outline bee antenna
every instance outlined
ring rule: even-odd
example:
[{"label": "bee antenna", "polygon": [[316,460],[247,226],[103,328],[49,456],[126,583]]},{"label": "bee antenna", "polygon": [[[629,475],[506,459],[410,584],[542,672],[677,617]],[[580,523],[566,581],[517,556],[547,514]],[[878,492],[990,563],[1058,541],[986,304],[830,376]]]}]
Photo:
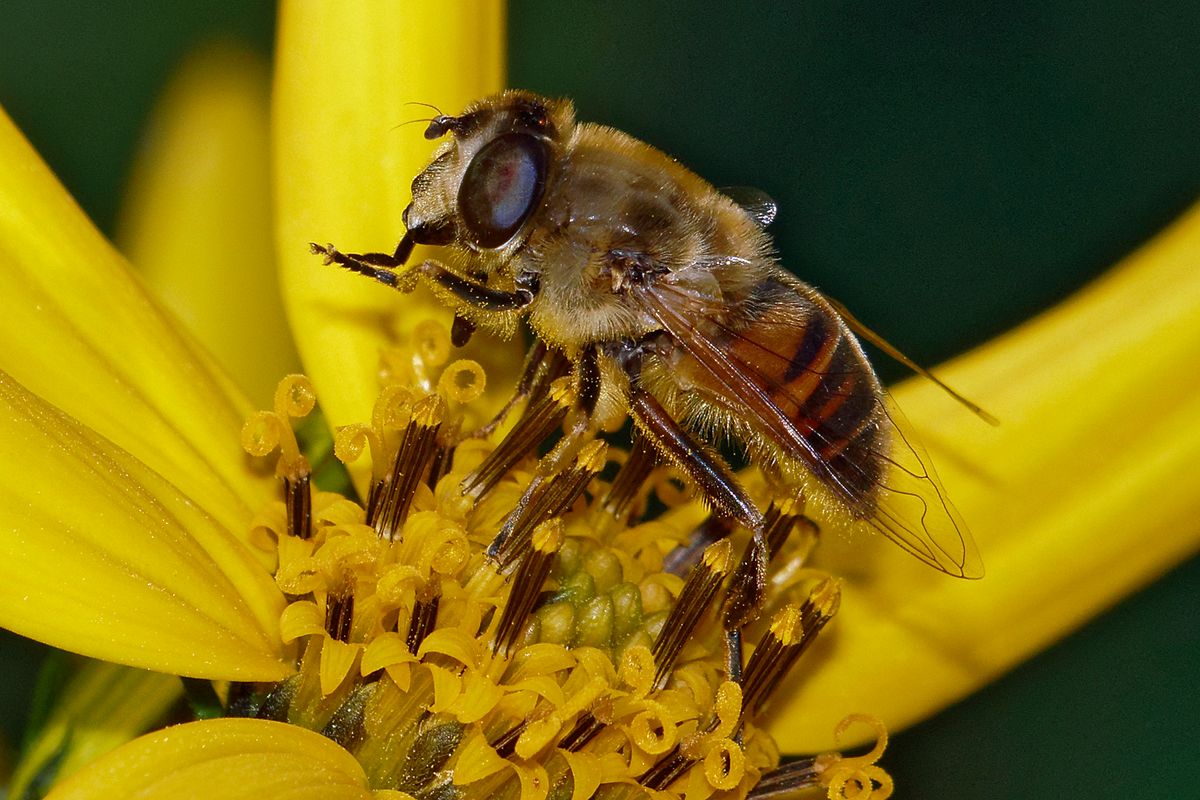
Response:
[{"label": "bee antenna", "polygon": [[418,101],[408,101],[403,104],[406,105],[417,105],[426,107],[434,111],[437,116],[444,116],[444,114],[438,106],[429,103]]},{"label": "bee antenna", "polygon": [[419,118],[411,119],[393,126],[390,130],[394,131],[400,128],[411,124],[422,123],[429,123],[433,122],[435,118],[429,117],[431,118]]}]

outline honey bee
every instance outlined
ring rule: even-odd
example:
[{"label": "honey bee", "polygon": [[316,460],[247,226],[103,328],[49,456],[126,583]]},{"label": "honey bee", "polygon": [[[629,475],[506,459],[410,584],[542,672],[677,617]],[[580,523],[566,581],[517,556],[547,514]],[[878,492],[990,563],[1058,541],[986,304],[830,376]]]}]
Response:
[{"label": "honey bee", "polygon": [[[631,416],[638,433],[693,480],[718,513],[735,519],[753,532],[749,589],[726,625],[738,625],[754,611],[765,577],[764,516],[712,444],[726,436],[745,446],[751,460],[788,490],[829,506],[849,523],[872,527],[919,559],[951,576],[981,577],[982,565],[967,527],[947,498],[932,468],[888,399],[852,330],[888,347],[837,306],[777,264],[765,228],[775,209],[763,196],[739,203],[660,151],[612,128],[575,121],[572,103],[515,90],[476,101],[458,116],[439,114],[428,122],[426,139],[446,139],[412,184],[412,201],[402,214],[406,230],[394,253],[343,254],[331,246],[312,248],[327,260],[404,291],[425,280],[456,306],[455,340],[462,342],[478,324],[512,330],[520,317],[527,320],[539,343],[536,353],[558,352],[571,364],[581,418],[594,422],[614,407]],[[416,244],[444,247],[453,267],[429,260],[402,271]]]}]

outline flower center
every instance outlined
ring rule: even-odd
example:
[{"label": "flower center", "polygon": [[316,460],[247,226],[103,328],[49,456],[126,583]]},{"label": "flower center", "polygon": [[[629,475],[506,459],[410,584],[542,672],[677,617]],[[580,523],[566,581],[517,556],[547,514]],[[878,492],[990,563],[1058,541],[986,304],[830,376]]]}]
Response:
[{"label": "flower center", "polygon": [[[276,471],[285,497],[255,520],[255,540],[277,554],[276,584],[291,600],[280,621],[281,637],[294,648],[297,674],[277,685],[232,685],[226,713],[285,721],[324,733],[357,756],[373,787],[424,797],[566,798],[707,795],[719,792],[765,797],[813,786],[827,786],[830,796],[887,797],[891,783],[873,761],[827,754],[780,768],[771,737],[757,723],[773,692],[838,608],[839,581],[802,566],[817,532],[794,501],[769,506],[766,541],[784,579],[773,583],[760,620],[741,630],[725,631],[721,609],[743,582],[749,534],[706,514],[641,439],[625,452],[596,439],[573,452],[540,459],[536,453],[560,432],[573,401],[572,383],[552,361],[532,383],[522,413],[503,437],[472,436],[469,426],[486,382],[482,367],[468,359],[449,362],[450,336],[436,323],[424,323],[406,348],[387,354],[388,375],[369,423],[340,429],[333,449],[350,466],[369,453],[369,471],[359,475],[366,504],[315,489],[290,421],[313,411],[316,396],[306,378],[293,375],[279,384],[273,411],[256,414],[243,430],[243,446],[257,456],[279,449]],[[741,639],[755,645],[744,660]]]}]

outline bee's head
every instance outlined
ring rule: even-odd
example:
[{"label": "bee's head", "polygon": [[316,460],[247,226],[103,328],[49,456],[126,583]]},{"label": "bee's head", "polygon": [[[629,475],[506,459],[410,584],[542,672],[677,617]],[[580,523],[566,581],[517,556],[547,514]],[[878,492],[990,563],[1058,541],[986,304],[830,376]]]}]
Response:
[{"label": "bee's head", "polygon": [[539,208],[554,170],[559,147],[573,129],[573,109],[568,101],[547,99],[524,91],[512,90],[475,102],[458,116],[440,115],[431,120],[424,135],[430,140],[450,136],[429,164],[412,182],[412,201],[403,214],[408,237],[417,244],[444,245],[455,244],[477,252],[502,252],[519,245],[529,222]]}]

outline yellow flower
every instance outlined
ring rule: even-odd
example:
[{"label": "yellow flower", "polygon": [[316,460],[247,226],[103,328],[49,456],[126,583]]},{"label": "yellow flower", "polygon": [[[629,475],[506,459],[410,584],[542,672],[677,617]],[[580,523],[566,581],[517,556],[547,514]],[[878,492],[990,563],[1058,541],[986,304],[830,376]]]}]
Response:
[{"label": "yellow flower", "polygon": [[[376,586],[412,587],[420,552],[392,564],[362,532],[352,510],[318,494],[314,511],[328,529],[319,552],[286,545],[286,528],[250,525],[274,489],[242,460],[233,437],[249,409],[209,360],[129,279],[120,260],[82,219],[10,126],[0,140],[0,257],[12,288],[0,382],[5,568],[0,620],[7,627],[78,653],[164,672],[245,682],[287,681],[298,663],[295,643],[307,635],[313,666],[298,673],[314,701],[294,706],[317,714],[360,658],[386,670],[396,685],[413,678],[410,660],[385,637],[359,649],[327,632],[339,575],[361,580],[366,565]],[[875,712],[894,725],[905,725],[977,687],[1196,547],[1184,522],[1196,503],[1176,486],[1197,454],[1195,387],[1197,281],[1191,268],[1200,222],[1192,216],[1086,297],[953,366],[946,375],[1005,420],[995,431],[951,409],[925,385],[905,386],[897,394],[926,440],[988,559],[989,579],[967,584],[941,580],[875,543],[824,541],[819,558],[849,579],[836,637],[818,643],[826,652],[776,704],[776,737],[791,753],[824,750],[839,720],[852,710]],[[377,114],[411,97],[434,97],[456,106],[499,85],[498,14],[351,21],[298,3],[283,13],[275,99],[276,243],[297,344],[329,419],[338,426],[370,419],[376,402],[379,349],[387,336],[404,342],[422,316],[410,310],[398,328],[384,329],[398,300],[375,287],[317,267],[302,247],[308,240],[373,243],[394,240],[407,183],[427,154],[423,147],[401,148]],[[381,765],[294,725],[218,719],[138,739],[61,789],[63,797],[115,791],[151,774],[161,795],[260,796],[286,788],[309,789],[313,796],[363,796]],[[509,698],[486,669],[462,672],[428,669],[439,711],[462,720]],[[458,780],[489,780],[500,769],[484,741],[467,738],[457,755]],[[459,664],[480,663],[472,636],[446,626],[426,649]],[[565,697],[512,744],[521,759],[539,751],[539,735],[570,717]],[[628,736],[648,738],[670,707],[653,717],[634,715]],[[454,537],[430,545],[423,581],[437,559],[455,559]],[[534,549],[549,551],[562,532],[537,528]],[[601,780],[613,769],[600,760],[575,772]],[[1133,432],[1119,425],[1134,406],[1147,426]],[[404,530],[412,549],[442,532]],[[706,752],[732,763],[736,753],[714,739]],[[216,247],[191,269],[208,269],[225,254]],[[637,656],[631,654],[624,685],[637,688]],[[263,530],[272,530],[280,552],[262,550]],[[728,697],[712,697],[721,728]],[[542,778],[534,769],[519,773],[523,786]],[[430,77],[428,63],[456,65]],[[553,686],[538,684],[525,692],[554,694]],[[436,744],[440,726],[420,731]],[[594,686],[571,684],[587,700]],[[317,601],[294,600],[284,595],[311,593]]]}]

